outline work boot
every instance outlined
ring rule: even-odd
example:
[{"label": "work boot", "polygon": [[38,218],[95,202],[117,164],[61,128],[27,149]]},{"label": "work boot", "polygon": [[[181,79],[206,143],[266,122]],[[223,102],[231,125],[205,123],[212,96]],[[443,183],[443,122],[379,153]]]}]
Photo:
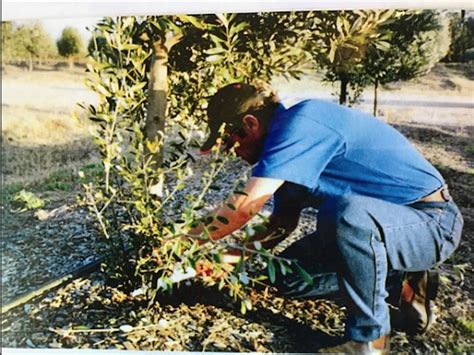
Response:
[{"label": "work boot", "polygon": [[360,342],[352,340],[336,346],[327,348],[319,349],[318,352],[321,353],[333,353],[356,354],[388,354],[390,350],[389,341],[389,336],[383,336],[371,342]]},{"label": "work boot", "polygon": [[433,322],[434,318],[433,301],[437,295],[439,283],[439,275],[437,271],[433,270],[428,271],[412,272],[408,273],[403,283],[399,311],[395,315],[393,320],[396,326],[410,335],[422,334],[426,332]]}]

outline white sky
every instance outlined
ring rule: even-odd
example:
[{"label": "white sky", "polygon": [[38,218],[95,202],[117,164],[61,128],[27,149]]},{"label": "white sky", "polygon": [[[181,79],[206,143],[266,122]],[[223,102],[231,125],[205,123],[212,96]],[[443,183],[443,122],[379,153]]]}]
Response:
[{"label": "white sky", "polygon": [[53,19],[45,19],[41,21],[45,29],[51,36],[55,40],[59,39],[64,28],[69,26],[77,29],[81,34],[85,40],[89,39],[90,35],[89,31],[87,31],[86,27],[92,29],[97,22],[101,19],[100,17],[86,18],[75,18]]}]

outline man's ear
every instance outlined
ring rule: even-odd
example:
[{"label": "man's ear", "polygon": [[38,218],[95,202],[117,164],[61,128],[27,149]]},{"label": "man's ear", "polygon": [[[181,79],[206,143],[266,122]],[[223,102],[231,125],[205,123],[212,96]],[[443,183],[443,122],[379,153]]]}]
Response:
[{"label": "man's ear", "polygon": [[253,115],[249,114],[246,114],[242,119],[244,129],[250,131],[257,131],[260,127],[260,123],[258,119],[258,118]]}]

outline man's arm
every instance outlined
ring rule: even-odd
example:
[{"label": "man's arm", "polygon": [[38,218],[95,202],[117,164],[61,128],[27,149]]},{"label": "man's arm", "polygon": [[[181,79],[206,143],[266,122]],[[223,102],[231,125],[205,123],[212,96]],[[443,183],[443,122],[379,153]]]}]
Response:
[{"label": "man's arm", "polygon": [[214,240],[218,240],[239,229],[261,210],[265,203],[285,181],[281,180],[258,177],[251,177],[243,190],[243,193],[235,193],[228,198],[218,207],[209,214],[213,219],[211,223],[205,226],[202,224],[190,231],[190,235],[200,235],[206,227],[209,232],[210,239]]}]

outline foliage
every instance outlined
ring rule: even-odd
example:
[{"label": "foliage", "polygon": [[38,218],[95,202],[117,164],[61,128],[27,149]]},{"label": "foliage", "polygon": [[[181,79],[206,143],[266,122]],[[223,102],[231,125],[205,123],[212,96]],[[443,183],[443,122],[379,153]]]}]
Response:
[{"label": "foliage", "polygon": [[474,17],[466,17],[465,9],[458,12],[453,12],[449,13],[450,46],[448,52],[443,60],[447,62],[460,62],[467,61],[466,54],[467,50],[474,47]]},{"label": "foliage", "polygon": [[13,200],[20,203],[24,206],[20,209],[20,211],[24,211],[28,210],[41,208],[45,206],[45,201],[31,192],[27,191],[23,189],[16,194]]},{"label": "foliage", "polygon": [[3,22],[2,20],[2,61],[3,63],[10,60],[13,56],[13,52],[15,47],[13,41],[12,42],[13,34],[13,27],[11,22]]},{"label": "foliage", "polygon": [[433,11],[409,10],[359,11],[323,12],[320,21],[315,25],[318,29],[315,35],[316,43],[325,50],[316,54],[317,60],[325,70],[325,78],[330,82],[341,81],[341,87],[339,95],[341,103],[346,103],[349,92],[348,86],[352,91],[351,103],[356,101],[365,87],[371,84],[386,83],[398,80],[407,80],[426,73],[445,55],[449,44],[446,19],[443,15]]},{"label": "foliage", "polygon": [[[385,48],[375,48],[369,51],[362,64],[354,74],[354,82],[359,91],[368,85],[375,84],[376,91],[379,83],[386,84],[400,80],[406,81],[425,74],[446,54],[449,44],[447,18],[438,12],[429,10],[411,10],[407,11],[396,11],[388,22],[380,27],[390,35],[389,45]],[[374,116],[377,110],[375,98],[374,100]]]},{"label": "foliage", "polygon": [[[246,256],[256,254],[253,259],[269,265],[270,279],[274,279],[276,267],[289,272],[292,262],[275,258],[258,244],[251,248],[240,244],[232,246],[241,250],[241,260],[235,268],[222,262],[223,252],[231,246],[228,241],[200,244],[198,238],[189,238],[188,231],[198,223],[210,224],[213,220],[203,220],[203,210],[209,191],[218,188],[217,178],[233,155],[222,156],[218,146],[213,151],[213,158],[202,178],[202,191],[190,191],[185,185],[194,172],[190,169],[188,149],[197,145],[199,124],[203,121],[206,98],[220,86],[235,81],[255,82],[262,79],[267,80],[277,73],[295,76],[300,75],[309,57],[302,49],[306,36],[288,25],[298,20],[298,15],[286,14],[280,17],[275,14],[219,15],[103,19],[96,27],[93,45],[89,46],[90,58],[88,86],[98,94],[99,104],[88,107],[90,119],[98,123],[96,139],[104,168],[102,179],[85,185],[85,201],[95,215],[111,256],[106,264],[109,274],[128,284],[135,294],[143,293],[152,301],[158,291],[171,290],[175,284],[199,274],[204,283],[228,289],[231,295],[242,300],[242,312],[252,306],[246,295],[246,287],[262,281],[263,276],[250,274],[254,267],[246,260]],[[154,42],[171,35],[181,37],[180,42],[173,46],[169,54],[169,68],[168,124],[165,142],[164,137],[149,141],[145,136],[147,75]],[[164,149],[164,163],[158,167],[152,164],[152,154]],[[248,239],[253,229],[249,227],[246,231]],[[200,239],[208,239],[207,231]],[[215,216],[224,224],[223,217]]]},{"label": "foliage", "polygon": [[29,23],[20,25],[10,22],[2,22],[2,61],[23,60],[30,60],[30,69],[32,69],[32,61],[45,59],[53,57],[57,55],[53,40],[50,37],[39,22]]},{"label": "foliage", "polygon": [[366,72],[372,71],[372,75],[377,78],[382,83],[386,83],[397,80],[407,80],[427,72],[445,55],[449,42],[447,37],[446,24],[443,20],[443,16],[433,11],[422,11],[414,10],[410,11],[399,11],[394,14],[393,20],[383,28],[392,33],[392,39],[388,48],[382,52],[378,51],[371,52],[364,63],[366,67]]},{"label": "foliage", "polygon": [[356,75],[354,73],[361,67],[367,52],[375,48],[385,48],[389,46],[390,33],[381,29],[381,25],[389,20],[393,14],[393,10],[374,10],[372,11],[324,11],[318,16],[313,19],[312,43],[315,60],[325,72],[325,78],[330,81],[341,81],[341,86],[339,97],[339,102],[344,105],[347,100],[347,88],[350,83],[354,83]]},{"label": "foliage", "polygon": [[81,52],[83,45],[81,37],[79,33],[75,28],[71,27],[66,27],[62,32],[60,39],[57,42],[57,46],[59,54],[64,57],[68,58],[78,54]]}]

